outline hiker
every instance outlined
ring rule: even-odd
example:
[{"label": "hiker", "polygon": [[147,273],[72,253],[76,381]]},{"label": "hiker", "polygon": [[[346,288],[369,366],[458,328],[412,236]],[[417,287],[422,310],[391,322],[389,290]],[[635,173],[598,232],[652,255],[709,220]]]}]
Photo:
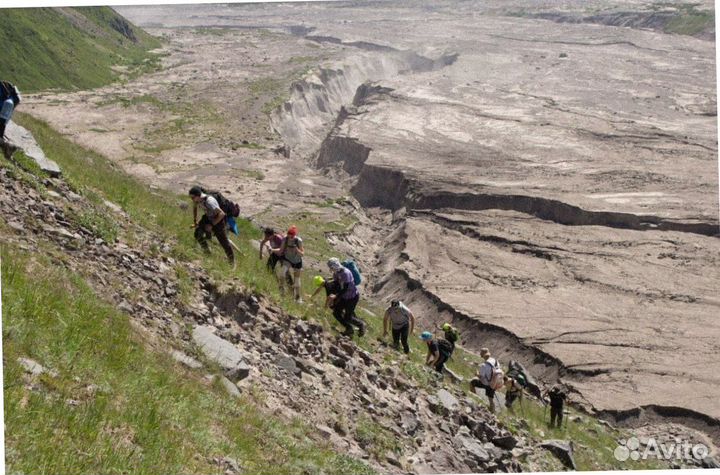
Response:
[{"label": "hiker", "polygon": [[454,328],[451,324],[446,322],[442,325],[441,329],[443,330],[444,334],[446,340],[452,344],[454,350],[455,345],[459,338],[459,334],[458,330]]},{"label": "hiker", "polygon": [[445,363],[451,355],[452,351],[452,345],[446,340],[441,338],[435,339],[431,332],[426,331],[421,334],[421,340],[426,342],[428,348],[428,352],[425,364],[434,368],[437,372],[442,373]]},{"label": "hiker", "polygon": [[387,337],[388,329],[388,323],[392,321],[392,332],[393,346],[397,351],[402,341],[403,350],[405,354],[410,354],[410,349],[408,343],[408,336],[414,332],[415,318],[413,314],[405,304],[398,300],[392,300],[390,306],[385,312],[383,323],[383,338]]},{"label": "hiker", "polygon": [[504,376],[505,398],[505,405],[508,410],[512,413],[514,413],[514,410],[512,406],[515,400],[519,400],[522,407],[523,390],[523,386],[516,380],[509,375]]},{"label": "hiker", "polygon": [[6,81],[0,81],[0,141],[5,142],[5,131],[7,124],[11,119],[15,108],[20,104],[21,98],[18,89],[12,84]]},{"label": "hiker", "polygon": [[338,292],[338,289],[336,285],[334,280],[331,279],[327,280],[318,275],[313,278],[313,283],[315,284],[316,288],[312,295],[309,296],[310,300],[314,300],[315,296],[323,289],[325,290],[326,296],[324,307],[327,308],[332,309],[334,305],[335,300],[335,296]]},{"label": "hiker", "polygon": [[279,281],[281,290],[284,294],[285,282],[292,282],[293,294],[295,300],[299,303],[303,302],[301,294],[301,277],[304,251],[302,239],[298,235],[298,228],[293,224],[288,230],[285,237],[282,241],[280,248],[276,251],[273,251],[282,261],[281,275]]},{"label": "hiker", "polygon": [[366,324],[355,315],[355,309],[359,301],[360,294],[355,284],[355,280],[351,271],[344,267],[337,258],[330,258],[327,263],[328,268],[333,272],[333,279],[337,287],[334,299],[333,314],[337,321],[341,323],[346,328],[344,335],[349,336],[353,336],[353,325],[358,327],[358,334],[360,337],[364,336],[366,329]]},{"label": "hiker", "polygon": [[277,254],[280,250],[284,237],[280,234],[275,232],[274,228],[266,227],[264,230],[264,237],[260,244],[259,255],[261,261],[263,257],[263,250],[267,244],[269,251],[269,256],[266,265],[271,272],[274,272],[277,264],[281,259],[281,256]]},{"label": "hiker", "polygon": [[473,388],[479,387],[484,389],[489,401],[489,408],[491,412],[495,412],[495,406],[494,402],[496,390],[502,388],[503,373],[497,360],[492,357],[488,348],[482,348],[480,354],[484,360],[477,372],[477,377],[472,379],[470,383]]},{"label": "hiker", "polygon": [[[211,237],[211,231],[213,232],[225,252],[229,261],[235,269],[235,261],[233,247],[227,235],[226,224],[226,214],[220,207],[217,200],[212,196],[204,193],[199,186],[194,186],[190,189],[189,193],[194,205],[193,209],[194,233],[195,238],[207,254],[210,250],[207,242]],[[197,217],[198,211],[198,206],[202,207],[205,213],[198,223]]]},{"label": "hiker", "polygon": [[562,427],[563,411],[564,402],[567,398],[566,392],[558,385],[554,385],[542,395],[544,396],[548,396],[550,401],[550,428],[554,427],[556,420],[558,428]]}]

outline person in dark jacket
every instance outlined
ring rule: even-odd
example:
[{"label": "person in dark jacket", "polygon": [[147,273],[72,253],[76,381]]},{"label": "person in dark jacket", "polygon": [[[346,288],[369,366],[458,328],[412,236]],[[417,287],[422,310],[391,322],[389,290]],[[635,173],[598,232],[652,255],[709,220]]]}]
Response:
[{"label": "person in dark jacket", "polygon": [[444,365],[452,354],[452,346],[448,341],[440,338],[437,339],[433,337],[432,333],[426,331],[421,334],[421,340],[427,343],[428,351],[425,364],[434,368],[437,372],[442,373]]},{"label": "person in dark jacket", "polygon": [[544,396],[547,395],[549,399],[551,411],[550,412],[550,427],[562,427],[563,413],[564,402],[567,398],[567,394],[560,385],[555,385],[545,392]]},{"label": "person in dark jacket", "polygon": [[353,326],[358,327],[358,335],[362,337],[365,333],[366,329],[366,324],[355,315],[355,309],[359,301],[360,294],[355,284],[355,281],[351,271],[341,265],[339,259],[335,258],[330,258],[327,263],[328,267],[333,273],[333,280],[338,289],[334,299],[333,314],[337,321],[341,323],[346,329],[344,333],[347,336],[352,336],[354,332]]},{"label": "person in dark jacket", "polygon": [[[210,232],[212,231],[225,252],[229,262],[235,267],[235,261],[233,247],[227,235],[226,224],[226,217],[225,212],[221,209],[217,200],[212,196],[204,193],[199,186],[193,186],[189,191],[189,195],[193,202],[194,236],[205,252],[210,253],[209,247],[207,242],[210,238]],[[205,212],[199,223],[197,218],[198,212],[198,207],[203,208]]]}]

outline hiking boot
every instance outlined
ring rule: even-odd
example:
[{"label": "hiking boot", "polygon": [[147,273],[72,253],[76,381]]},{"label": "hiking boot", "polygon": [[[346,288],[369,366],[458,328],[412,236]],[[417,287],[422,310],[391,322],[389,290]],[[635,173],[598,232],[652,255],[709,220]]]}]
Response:
[{"label": "hiking boot", "polygon": [[363,323],[358,330],[358,333],[359,337],[363,337],[366,332],[366,326],[368,326],[364,323]]},{"label": "hiking boot", "polygon": [[346,328],[342,333],[343,336],[346,336],[351,338],[353,336],[354,332],[351,326],[350,328]]}]

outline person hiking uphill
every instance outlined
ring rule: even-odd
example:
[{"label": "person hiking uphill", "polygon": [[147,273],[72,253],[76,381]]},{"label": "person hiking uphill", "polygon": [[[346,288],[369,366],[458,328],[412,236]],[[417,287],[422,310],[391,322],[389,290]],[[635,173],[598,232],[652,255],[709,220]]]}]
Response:
[{"label": "person hiking uphill", "polygon": [[327,280],[318,275],[313,278],[313,283],[315,284],[316,288],[312,295],[309,296],[310,300],[314,300],[315,296],[322,290],[325,289],[326,297],[324,307],[327,308],[332,309],[334,305],[335,300],[335,296],[338,292],[338,288],[334,280],[331,279]]},{"label": "person hiking uphill", "polygon": [[550,400],[550,425],[551,429],[555,425],[555,421],[557,421],[557,428],[562,427],[563,413],[563,409],[564,403],[567,398],[567,395],[561,386],[554,385],[542,395],[544,401],[544,396],[548,396]]},{"label": "person hiking uphill", "polygon": [[508,410],[512,413],[514,413],[513,404],[515,400],[519,400],[522,408],[522,402],[524,391],[523,386],[517,381],[513,378],[508,375],[504,376],[505,398],[505,405]]},{"label": "person hiking uphill", "polygon": [[455,345],[459,339],[459,334],[458,330],[453,327],[450,323],[444,323],[441,328],[444,333],[445,338],[453,347],[454,352]]},{"label": "person hiking uphill", "polygon": [[297,235],[298,231],[297,227],[293,225],[288,230],[279,250],[273,252],[282,258],[282,267],[280,281],[280,288],[283,293],[286,281],[292,281],[293,293],[294,298],[298,303],[302,303],[301,286],[301,276],[303,265],[304,248],[302,239]]},{"label": "person hiking uphill", "polygon": [[[210,238],[210,232],[214,233],[220,244],[225,252],[229,261],[235,269],[235,259],[232,245],[227,235],[226,224],[226,214],[220,207],[216,199],[212,196],[205,194],[199,186],[193,186],[189,191],[189,195],[192,200],[194,205],[193,210],[194,234],[195,238],[207,254],[210,250],[207,242]],[[197,217],[198,211],[198,207],[202,207],[205,212],[199,223]]]},{"label": "person hiking uphill", "polygon": [[479,387],[484,389],[489,401],[489,408],[491,412],[495,412],[495,406],[494,402],[496,390],[501,388],[503,383],[503,372],[498,361],[492,357],[488,348],[482,348],[480,354],[484,360],[477,372],[477,377],[470,380],[470,385],[474,388]]},{"label": "person hiking uphill", "polygon": [[428,352],[425,364],[434,368],[437,372],[442,373],[445,363],[450,357],[452,352],[450,343],[443,339],[434,339],[432,333],[426,331],[422,333],[420,337],[422,341],[426,342],[428,348]]},{"label": "person hiking uphill", "polygon": [[335,258],[330,258],[327,263],[328,268],[333,272],[333,282],[337,285],[333,310],[333,314],[337,321],[341,323],[347,330],[343,333],[347,336],[353,336],[353,325],[358,327],[358,334],[361,338],[365,333],[366,329],[366,324],[355,315],[355,309],[359,301],[360,294],[351,271],[341,265],[339,259]]},{"label": "person hiking uphill", "polygon": [[397,351],[402,341],[403,350],[405,354],[410,354],[410,349],[408,343],[408,336],[414,332],[415,317],[408,307],[398,300],[392,300],[389,308],[385,311],[383,323],[383,338],[387,336],[388,330],[388,324],[392,321],[392,332],[393,346]]},{"label": "person hiking uphill", "polygon": [[270,271],[274,272],[277,264],[281,259],[281,256],[276,253],[280,251],[284,237],[280,234],[275,232],[273,228],[267,227],[264,230],[264,237],[260,244],[259,255],[261,261],[263,257],[263,251],[267,244],[269,255],[266,265]]}]

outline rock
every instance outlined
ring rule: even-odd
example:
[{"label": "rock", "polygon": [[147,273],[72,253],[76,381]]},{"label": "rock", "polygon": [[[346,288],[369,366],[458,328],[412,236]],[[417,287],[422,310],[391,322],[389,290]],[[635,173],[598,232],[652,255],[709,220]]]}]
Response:
[{"label": "rock", "polygon": [[432,395],[428,395],[426,399],[429,409],[434,413],[442,416],[446,415],[444,406],[440,402],[439,397]]},{"label": "rock", "polygon": [[250,367],[246,364],[244,354],[232,344],[214,334],[210,326],[197,326],[193,331],[192,335],[195,342],[207,357],[219,364],[225,371],[226,376],[231,379],[236,380],[243,379],[249,375]]},{"label": "rock", "polygon": [[388,451],[385,456],[385,459],[388,463],[401,469],[403,468],[402,464],[398,458],[396,457],[394,453]]},{"label": "rock", "polygon": [[248,377],[252,368],[245,362],[241,362],[233,368],[225,372],[226,376],[230,379],[237,382],[242,380]]},{"label": "rock", "polygon": [[325,439],[329,440],[332,436],[334,432],[331,428],[325,425],[319,424],[315,426],[317,430],[319,435],[320,435]]},{"label": "rock", "polygon": [[24,152],[26,156],[34,160],[41,169],[53,177],[59,177],[61,174],[61,169],[55,162],[47,158],[42,150],[35,140],[33,136],[28,130],[12,121],[9,120],[5,133],[11,145],[20,149]]},{"label": "rock", "polygon": [[573,470],[578,470],[574,461],[572,446],[570,442],[559,440],[548,440],[543,442],[539,445],[552,453],[567,467]]},{"label": "rock", "polygon": [[19,233],[23,233],[25,230],[24,225],[18,222],[14,221],[11,221],[7,223],[10,228],[13,229]]},{"label": "rock", "polygon": [[326,370],[319,365],[310,360],[299,357],[294,357],[295,364],[300,368],[300,370],[306,373],[315,373],[318,375],[323,375]]},{"label": "rock", "polygon": [[171,353],[172,358],[190,368],[195,369],[201,368],[203,366],[200,362],[184,353],[174,349]]},{"label": "rock", "polygon": [[707,456],[702,459],[702,460],[701,464],[703,468],[709,468],[720,469],[720,464],[716,459],[711,456]]},{"label": "rock", "polygon": [[486,449],[482,445],[472,438],[466,435],[459,435],[455,437],[455,446],[459,449],[476,464],[486,462],[491,459],[490,455]]},{"label": "rock", "polygon": [[457,384],[461,384],[464,382],[464,378],[451,370],[446,366],[443,367],[443,372],[448,375],[453,382]]},{"label": "rock", "polygon": [[58,228],[48,225],[43,225],[43,231],[49,234],[53,234],[54,235],[62,238],[73,239],[80,238],[74,234],[63,228]]},{"label": "rock", "polygon": [[221,376],[220,378],[220,382],[230,396],[237,398],[241,397],[241,394],[237,386],[231,382],[227,377]]},{"label": "rock", "polygon": [[411,412],[406,412],[401,413],[400,425],[405,432],[410,436],[414,436],[418,429],[420,424],[415,414]]},{"label": "rock", "polygon": [[275,365],[289,373],[299,376],[302,371],[297,366],[294,359],[291,357],[280,355],[275,359]]},{"label": "rock", "polygon": [[437,392],[437,396],[441,405],[442,405],[447,413],[455,412],[459,407],[459,400],[450,393],[446,389],[442,389]]},{"label": "rock", "polygon": [[129,314],[133,313],[133,308],[131,304],[124,300],[118,305],[118,309],[124,312]]},{"label": "rock", "polygon": [[20,357],[17,361],[23,368],[26,372],[38,376],[48,371],[41,365],[32,359]]},{"label": "rock", "polygon": [[509,434],[508,435],[498,436],[491,439],[491,442],[496,446],[506,450],[510,450],[514,449],[518,442],[516,438]]},{"label": "rock", "polygon": [[107,200],[103,200],[104,203],[106,207],[107,207],[113,212],[117,214],[124,215],[124,210],[118,205],[114,203]]},{"label": "rock", "polygon": [[240,474],[243,472],[243,468],[235,459],[228,457],[223,457],[218,460],[218,464],[225,468],[225,474],[228,475]]}]

